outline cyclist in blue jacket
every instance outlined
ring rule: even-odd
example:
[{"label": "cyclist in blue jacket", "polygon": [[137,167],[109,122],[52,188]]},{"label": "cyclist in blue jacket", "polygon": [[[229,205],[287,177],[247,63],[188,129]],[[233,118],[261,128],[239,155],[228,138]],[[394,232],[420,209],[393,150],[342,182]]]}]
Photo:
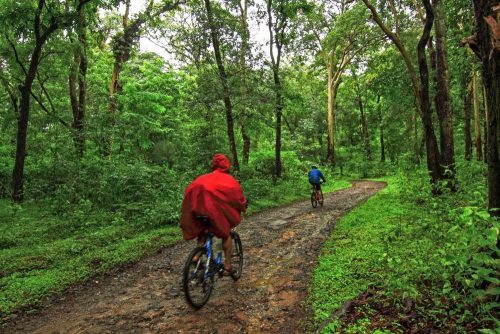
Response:
[{"label": "cyclist in blue jacket", "polygon": [[311,167],[311,171],[308,172],[309,183],[314,186],[317,191],[321,190],[320,180],[321,181],[326,182],[326,180],[324,176],[320,170],[315,166],[314,165]]}]

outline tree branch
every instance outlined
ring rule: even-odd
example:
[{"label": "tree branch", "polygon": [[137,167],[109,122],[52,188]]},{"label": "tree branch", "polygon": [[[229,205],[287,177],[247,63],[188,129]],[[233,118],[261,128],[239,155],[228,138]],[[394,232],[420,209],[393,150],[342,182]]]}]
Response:
[{"label": "tree branch", "polygon": [[31,91],[30,94],[39,105],[48,115],[57,120],[70,131],[73,132],[71,126],[65,121],[49,111],[44,105],[38,97]]},{"label": "tree branch", "polygon": [[25,75],[27,75],[27,71],[22,62],[20,61],[19,56],[17,52],[17,50],[15,46],[8,36],[9,35],[5,34],[7,40],[9,44],[13,50],[14,52],[16,61],[23,71]]}]

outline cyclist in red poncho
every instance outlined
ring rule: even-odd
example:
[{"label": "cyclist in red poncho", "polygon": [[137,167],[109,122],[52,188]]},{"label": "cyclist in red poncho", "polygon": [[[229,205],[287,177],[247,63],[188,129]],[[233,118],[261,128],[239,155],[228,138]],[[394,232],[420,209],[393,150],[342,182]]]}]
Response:
[{"label": "cyclist in red poncho", "polygon": [[241,212],[246,210],[247,201],[242,192],[240,185],[236,179],[229,174],[230,162],[228,158],[222,154],[216,154],[212,160],[212,172],[207,174],[202,175],[195,179],[186,189],[181,211],[180,226],[183,232],[184,240],[190,240],[198,236],[198,243],[202,246],[205,242],[207,237],[205,232],[207,228],[197,217],[203,216],[209,218],[210,224],[208,231],[223,240],[224,260],[225,275],[231,274],[231,265],[232,239],[230,235],[230,230],[239,224],[241,220]]}]

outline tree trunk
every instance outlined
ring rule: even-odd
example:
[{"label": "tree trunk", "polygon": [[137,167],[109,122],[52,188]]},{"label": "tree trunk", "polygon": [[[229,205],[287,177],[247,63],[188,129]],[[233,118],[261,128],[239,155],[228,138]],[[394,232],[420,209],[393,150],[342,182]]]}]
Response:
[{"label": "tree trunk", "polygon": [[[486,88],[486,99],[488,107],[488,129],[487,133],[488,137],[488,193],[489,201],[488,206],[492,215],[500,217],[500,107],[500,35],[498,31],[498,26],[500,19],[498,9],[494,13],[494,8],[499,5],[497,0],[473,0],[476,25],[476,33],[477,43],[482,64],[482,75],[484,84]],[[497,26],[496,33],[492,28]]]},{"label": "tree trunk", "polygon": [[424,128],[424,137],[426,145],[427,157],[427,164],[432,182],[435,186],[442,177],[440,162],[439,149],[434,131],[432,122],[431,111],[428,92],[422,93],[423,86],[425,85],[428,91],[428,72],[427,63],[425,56],[425,47],[429,40],[433,21],[433,15],[432,8],[428,0],[424,0],[424,5],[427,17],[425,21],[425,27],[421,38],[418,44],[417,49],[421,82],[419,85],[416,73],[409,54],[398,35],[394,33],[386,26],[373,5],[367,0],[362,0],[370,11],[373,19],[386,35],[394,44],[400,53],[406,66],[412,85],[414,95],[418,102],[418,108]]},{"label": "tree trunk", "polygon": [[[72,110],[73,118],[72,126],[73,130],[73,139],[76,150],[79,157],[83,157],[85,146],[84,121],[86,98],[86,79],[87,67],[86,44],[86,23],[84,10],[80,9],[77,20],[77,27],[78,41],[80,45],[79,51],[75,51],[73,64],[70,70],[69,80],[69,92]],[[78,83],[78,95],[77,92],[77,81]]]},{"label": "tree trunk", "polygon": [[450,181],[448,185],[453,191],[455,188],[454,184],[455,172],[454,142],[453,136],[452,113],[449,94],[448,61],[447,56],[445,19],[442,6],[441,0],[434,0],[435,20],[436,57],[436,82],[437,90],[435,99],[440,128],[440,143],[441,153],[440,164],[444,166],[447,170],[445,177]]},{"label": "tree trunk", "polygon": [[119,78],[124,64],[128,57],[132,45],[133,39],[126,35],[129,24],[130,0],[125,0],[125,12],[122,18],[123,35],[120,41],[115,41],[115,45],[113,45],[114,61],[113,69],[109,86],[109,92],[108,111],[106,129],[103,140],[103,156],[110,156],[112,150],[113,134],[116,120],[117,102],[116,94],[121,91],[121,87],[119,83]]},{"label": "tree trunk", "polygon": [[239,163],[238,161],[236,145],[234,133],[233,114],[228,81],[220,50],[220,44],[217,29],[215,24],[211,7],[210,0],[205,0],[205,5],[209,27],[210,27],[212,43],[218,69],[223,92],[223,98],[226,114],[227,131],[230,148],[232,155],[232,162],[235,169],[239,171]]},{"label": "tree trunk", "polygon": [[368,132],[367,123],[364,111],[364,107],[363,103],[360,89],[358,81],[354,70],[353,69],[352,74],[355,82],[358,105],[360,112],[360,121],[362,130],[362,134],[365,151],[366,156],[367,160],[371,161],[373,159],[372,158],[369,139]]},{"label": "tree trunk", "polygon": [[[281,22],[281,24],[273,24],[272,11],[272,0],[267,0],[268,26],[270,37],[270,44],[269,42],[271,62],[274,80],[275,100],[275,109],[276,125],[275,129],[276,133],[275,148],[275,180],[281,178],[282,172],[281,149],[281,136],[282,118],[283,102],[281,81],[279,75],[281,56],[283,41],[284,30],[286,26],[286,21]],[[281,11],[282,20],[286,20],[286,14]],[[274,55],[274,50],[275,46],[277,51],[276,59]]]},{"label": "tree trunk", "polygon": [[380,140],[381,156],[380,160],[381,162],[385,162],[386,161],[385,152],[384,138],[383,119],[381,110],[380,97],[382,96],[378,95],[377,100],[377,106],[379,119],[380,135]]},{"label": "tree trunk", "polygon": [[[421,84],[420,91],[420,103],[422,115],[422,121],[424,129],[427,157],[427,166],[431,177],[432,183],[436,186],[442,178],[441,168],[439,163],[440,159],[436,136],[433,129],[429,93],[429,75],[425,52],[425,48],[429,40],[434,18],[431,6],[429,0],[423,0],[426,13],[426,18],[423,32],[418,44],[417,51]],[[434,193],[438,192],[437,188],[433,188]]]},{"label": "tree trunk", "polygon": [[281,152],[281,138],[282,116],[282,112],[283,106],[282,91],[281,82],[280,82],[278,69],[273,69],[275,85],[276,103],[276,130],[275,128],[276,133],[275,152],[275,172],[276,178],[280,178],[282,173]]},{"label": "tree trunk", "polygon": [[243,164],[248,165],[251,144],[251,140],[246,128],[247,114],[247,103],[248,98],[247,94],[247,73],[246,54],[249,47],[249,35],[247,18],[248,16],[248,4],[247,0],[241,0],[244,2],[239,1],[240,11],[240,20],[242,27],[242,44],[240,52],[240,64],[242,73],[241,80],[241,101],[242,107],[240,121],[240,125],[243,142]]},{"label": "tree trunk", "polygon": [[333,61],[330,56],[329,61],[327,65],[328,77],[328,84],[327,88],[328,98],[327,126],[328,132],[327,139],[328,137],[327,154],[327,161],[331,164],[332,168],[336,166],[335,148],[335,137],[334,133],[335,117],[335,100],[337,87],[335,85],[333,74]]},{"label": "tree trunk", "polygon": [[53,17],[49,26],[43,32],[39,29],[42,27],[41,22],[41,14],[46,1],[40,0],[38,5],[38,9],[34,19],[35,43],[33,51],[30,58],[29,66],[22,84],[19,88],[21,95],[20,105],[18,119],[17,137],[15,162],[12,175],[12,198],[14,202],[21,202],[24,197],[24,189],[23,185],[24,179],[24,168],[26,153],[26,142],[30,108],[30,99],[33,82],[36,76],[41,56],[43,46],[51,34],[59,27],[57,22]]},{"label": "tree trunk", "polygon": [[484,111],[483,132],[484,136],[483,150],[484,154],[484,162],[487,163],[488,161],[488,153],[487,155],[488,149],[488,116],[489,112],[488,111],[487,96],[486,89],[484,85],[484,81],[483,79],[482,91],[483,95]]},{"label": "tree trunk", "polygon": [[464,107],[465,113],[465,159],[469,161],[471,160],[472,154],[471,128],[471,108],[472,104],[473,86],[473,79],[471,79],[467,86],[467,90]]},{"label": "tree trunk", "polygon": [[482,146],[481,131],[480,110],[477,77],[476,73],[474,73],[473,78],[473,93],[474,115],[474,131],[475,137],[476,155],[477,161],[481,161],[483,158]]},{"label": "tree trunk", "polygon": [[372,156],[371,151],[369,137],[368,132],[368,128],[366,118],[364,111],[362,101],[360,96],[359,98],[359,102],[361,122],[365,151],[367,159],[370,161],[372,160]]}]

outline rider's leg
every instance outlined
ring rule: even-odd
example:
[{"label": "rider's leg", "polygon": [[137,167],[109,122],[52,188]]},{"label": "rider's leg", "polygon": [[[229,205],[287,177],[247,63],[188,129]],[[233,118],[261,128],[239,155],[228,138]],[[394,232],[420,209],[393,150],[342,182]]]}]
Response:
[{"label": "rider's leg", "polygon": [[225,260],[224,261],[224,266],[226,270],[229,270],[231,267],[231,263],[232,243],[232,237],[229,235],[228,237],[223,239],[222,246],[224,253]]},{"label": "rider's leg", "polygon": [[207,233],[203,232],[201,233],[200,233],[197,239],[198,246],[202,247],[206,242],[207,240]]},{"label": "rider's leg", "polygon": [[[197,239],[197,243],[199,247],[203,247],[206,242],[208,237],[207,233],[203,232],[201,233],[200,233]],[[195,262],[198,261],[199,257],[199,253],[193,257],[193,261]]]}]

